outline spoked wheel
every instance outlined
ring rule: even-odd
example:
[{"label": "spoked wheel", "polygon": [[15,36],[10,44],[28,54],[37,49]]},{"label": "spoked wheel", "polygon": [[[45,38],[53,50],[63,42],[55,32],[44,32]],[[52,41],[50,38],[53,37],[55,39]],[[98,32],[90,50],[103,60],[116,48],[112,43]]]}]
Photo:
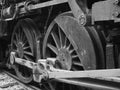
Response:
[{"label": "spoked wheel", "polygon": [[[29,25],[28,22],[29,20],[26,19],[24,20],[19,21],[15,28],[13,33],[12,36],[11,43],[12,47],[12,51],[16,52],[16,57],[21,58],[27,60],[29,60],[35,62],[36,58],[35,54],[36,50],[35,47],[36,49],[36,42],[34,33],[32,31],[36,29],[32,26],[32,24]],[[16,63],[15,62],[14,68],[17,75],[20,79],[22,82],[27,83],[31,82],[33,77],[32,76],[32,70],[31,70],[24,66],[20,65]]]},{"label": "spoked wheel", "polygon": [[[44,39],[43,48],[43,57],[46,58],[48,57],[57,58],[58,61],[54,67],[57,68],[66,70],[70,70],[75,71],[87,69],[96,69],[96,64],[95,57],[96,59],[94,48],[91,40],[88,33],[85,29],[84,27],[80,26],[74,18],[70,16],[58,16],[51,24],[48,29],[48,30]],[[50,82],[49,81],[47,85],[44,85],[46,89],[50,90],[74,90],[72,89],[79,90],[85,90],[87,89],[78,86],[66,84],[64,83],[60,83],[53,81]]]},{"label": "spoked wheel", "polygon": [[43,44],[43,46],[46,51],[44,51],[44,52],[47,57],[51,57],[59,59],[58,60],[58,65],[57,63],[56,68],[58,68],[68,70],[76,70],[83,69],[83,66],[80,60],[79,61],[79,57],[76,50],[71,41],[69,38],[70,37],[67,37],[62,29],[58,24],[54,23],[54,25],[52,29],[53,29],[49,34],[46,40],[45,40],[46,42],[44,46]]}]

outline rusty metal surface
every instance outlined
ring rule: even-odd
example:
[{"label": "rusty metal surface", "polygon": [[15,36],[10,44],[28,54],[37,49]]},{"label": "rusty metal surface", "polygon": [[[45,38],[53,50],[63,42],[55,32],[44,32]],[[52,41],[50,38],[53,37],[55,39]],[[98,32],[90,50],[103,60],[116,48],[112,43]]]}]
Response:
[{"label": "rusty metal surface", "polygon": [[96,60],[95,62],[96,58],[95,53],[92,40],[91,39],[89,35],[89,34],[86,29],[77,22],[75,18],[68,16],[61,16],[55,19],[55,20],[59,26],[63,29],[67,37],[69,37],[76,50],[78,51],[78,54],[82,63],[83,64],[85,69],[95,69],[96,67]]}]

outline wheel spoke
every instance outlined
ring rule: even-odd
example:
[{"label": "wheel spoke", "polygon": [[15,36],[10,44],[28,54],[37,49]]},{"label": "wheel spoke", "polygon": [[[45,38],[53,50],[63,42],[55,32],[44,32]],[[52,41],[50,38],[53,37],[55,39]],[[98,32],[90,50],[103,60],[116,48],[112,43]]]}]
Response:
[{"label": "wheel spoke", "polygon": [[50,50],[51,49],[57,56],[58,54],[58,49],[54,46],[50,44],[47,44],[47,48],[48,46]]},{"label": "wheel spoke", "polygon": [[22,46],[24,47],[27,43],[27,40],[24,41]]},{"label": "wheel spoke", "polygon": [[13,42],[16,47],[18,47],[17,42],[14,40]]},{"label": "wheel spoke", "polygon": [[60,41],[61,49],[63,46],[63,37],[60,27],[58,25],[58,29]]},{"label": "wheel spoke", "polygon": [[28,55],[33,56],[33,54],[31,52],[25,51],[24,50],[24,54]]},{"label": "wheel spoke", "polygon": [[76,67],[73,66],[72,69],[72,71],[76,71],[77,70]]},{"label": "wheel spoke", "polygon": [[51,34],[56,45],[59,50],[60,47],[60,43],[58,37],[55,33],[52,32]]},{"label": "wheel spoke", "polygon": [[15,33],[15,37],[18,44],[19,41],[17,33]]},{"label": "wheel spoke", "polygon": [[25,49],[23,50],[28,49],[30,48],[30,46],[27,46],[22,48]]},{"label": "wheel spoke", "polygon": [[75,50],[76,49],[74,49],[73,49],[69,51],[71,55]]},{"label": "wheel spoke", "polygon": [[24,55],[24,58],[28,60],[30,60],[30,58],[26,55]]},{"label": "wheel spoke", "polygon": [[24,34],[23,33],[22,41],[24,42],[28,41],[27,40]]},{"label": "wheel spoke", "polygon": [[73,61],[73,65],[75,65],[83,67],[83,63],[82,65],[81,62],[77,61]]},{"label": "wheel spoke", "polygon": [[65,35],[64,47],[65,49],[67,46],[67,37]]},{"label": "wheel spoke", "polygon": [[71,42],[66,48],[68,49],[66,50],[69,50],[71,46]]},{"label": "wheel spoke", "polygon": [[23,32],[21,32],[20,38],[23,42],[24,35]]},{"label": "wheel spoke", "polygon": [[78,58],[78,55],[72,55],[73,60],[74,58]]}]

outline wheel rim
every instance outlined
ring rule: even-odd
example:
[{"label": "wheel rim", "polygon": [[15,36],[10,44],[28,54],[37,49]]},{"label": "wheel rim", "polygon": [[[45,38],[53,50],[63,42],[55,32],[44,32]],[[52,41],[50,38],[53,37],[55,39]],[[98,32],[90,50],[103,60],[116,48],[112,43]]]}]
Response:
[{"label": "wheel rim", "polygon": [[[86,28],[90,35],[94,45],[96,57],[97,62],[96,60],[96,69],[101,69],[105,68],[105,61],[104,58],[105,60],[104,52],[104,48],[103,50],[104,47],[102,45],[102,41],[101,43],[100,36],[101,32],[97,32],[100,31],[94,28],[95,27],[90,27],[86,26]],[[104,39],[101,40],[104,41]],[[98,52],[100,53],[97,53]]]},{"label": "wheel rim", "polygon": [[[16,26],[14,31],[12,35],[12,40],[11,42],[12,46],[12,50],[16,52],[16,57],[21,58],[32,61],[35,60],[34,53],[34,47],[33,49],[34,43],[33,38],[31,33],[30,28],[27,27],[31,27],[25,23],[24,24],[21,20],[21,22],[18,22],[17,26]],[[18,77],[21,78],[19,79],[25,83],[28,83],[32,81],[32,70],[31,70],[24,66],[20,65],[16,63],[15,64],[15,68],[14,68]]]},{"label": "wheel rim", "polygon": [[[58,68],[68,70],[72,70],[74,71],[79,70],[83,70],[83,66],[80,60],[78,55],[76,54],[78,53],[75,49],[73,45],[73,42],[69,39],[71,38],[67,37],[65,33],[59,25],[54,21],[53,22],[49,28],[48,32],[46,34],[43,45],[43,55],[44,59],[46,57],[50,57],[57,58],[58,61],[56,65],[55,64],[55,68]],[[56,83],[53,81],[49,82],[48,81],[47,85],[45,84],[43,84],[46,90],[51,90],[49,89],[54,90],[74,90],[72,89],[80,90],[78,89],[84,90],[85,88],[80,87],[73,85],[72,86],[64,83],[60,83],[56,82]]]},{"label": "wheel rim", "polygon": [[58,60],[58,62],[56,66],[54,67],[67,70],[77,70],[78,68],[83,70],[83,66],[81,62],[80,61],[78,54],[77,56],[77,51],[75,50],[73,45],[70,40],[65,34],[64,32],[59,25],[54,22],[52,31],[49,33],[46,39],[46,43],[45,41],[43,48],[44,50],[43,54],[44,52],[44,57],[50,57],[48,56],[55,58],[59,59]]}]

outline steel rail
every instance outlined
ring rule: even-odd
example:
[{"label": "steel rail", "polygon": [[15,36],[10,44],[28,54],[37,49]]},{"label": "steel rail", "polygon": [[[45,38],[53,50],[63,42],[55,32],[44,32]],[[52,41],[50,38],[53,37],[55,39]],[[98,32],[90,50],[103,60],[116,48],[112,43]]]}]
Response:
[{"label": "steel rail", "polygon": [[9,76],[16,80],[17,82],[23,86],[30,88],[34,90],[41,90],[41,89],[32,85],[22,83],[18,77],[10,73],[9,72],[4,70],[3,72],[7,74]]}]

